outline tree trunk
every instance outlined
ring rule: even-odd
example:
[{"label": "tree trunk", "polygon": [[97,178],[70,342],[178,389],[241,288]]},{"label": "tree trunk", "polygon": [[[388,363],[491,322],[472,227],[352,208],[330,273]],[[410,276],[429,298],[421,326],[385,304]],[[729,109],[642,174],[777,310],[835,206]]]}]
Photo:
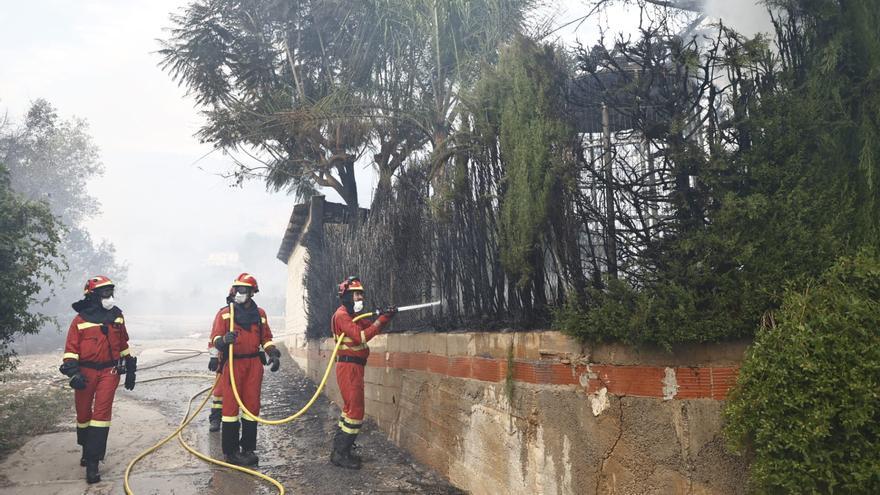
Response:
[{"label": "tree trunk", "polygon": [[354,160],[347,160],[336,167],[341,180],[342,186],[342,191],[339,191],[342,196],[343,200],[349,208],[348,223],[353,226],[357,226],[360,222],[360,218],[357,185],[354,172]]},{"label": "tree trunk", "polygon": [[607,271],[609,277],[616,279],[618,274],[617,269],[616,222],[614,199],[613,174],[612,165],[610,127],[608,109],[603,102],[602,107],[603,137],[603,161],[605,185],[606,220],[605,231],[605,244]]},{"label": "tree trunk", "polygon": [[379,176],[377,186],[371,208],[374,209],[380,209],[390,201],[392,196],[392,181],[393,169],[386,167],[379,167]]}]

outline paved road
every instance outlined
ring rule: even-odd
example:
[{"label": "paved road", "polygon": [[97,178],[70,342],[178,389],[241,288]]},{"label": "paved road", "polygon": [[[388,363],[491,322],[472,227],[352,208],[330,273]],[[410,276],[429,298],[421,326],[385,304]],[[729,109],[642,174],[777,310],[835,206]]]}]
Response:
[{"label": "paved road", "polygon": [[[359,471],[344,470],[330,465],[328,460],[329,448],[339,409],[322,396],[304,416],[291,423],[277,426],[260,426],[257,452],[261,460],[259,470],[281,482],[290,494],[395,494],[420,493],[441,495],[462,493],[434,472],[414,462],[410,456],[396,447],[369,420],[359,440],[358,452],[364,459],[364,468]],[[34,438],[0,465],[0,494],[123,494],[122,477],[125,466],[132,457],[172,431],[180,419],[190,396],[211,382],[203,380],[188,379],[139,384],[133,393],[119,390],[111,431],[107,462],[102,465],[102,482],[88,487],[83,480],[72,428]],[[272,485],[244,474],[207,464],[193,457],[173,441],[134,467],[131,482],[135,494],[272,494],[278,492]],[[316,389],[285,353],[281,371],[264,375],[262,416],[274,419],[287,416],[307,402]],[[220,434],[207,432],[207,411],[203,411],[186,432],[187,441],[196,448],[215,457],[221,458]],[[206,373],[207,357],[201,356],[139,373],[140,379],[183,373]],[[202,341],[181,339],[171,342],[151,342],[138,361],[142,367],[175,357],[160,352],[162,347],[201,348]]]}]

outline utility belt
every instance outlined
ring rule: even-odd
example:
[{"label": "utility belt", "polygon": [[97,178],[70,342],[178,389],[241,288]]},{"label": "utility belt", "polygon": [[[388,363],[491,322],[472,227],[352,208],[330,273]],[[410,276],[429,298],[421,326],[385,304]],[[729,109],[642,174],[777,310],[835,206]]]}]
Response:
[{"label": "utility belt", "polygon": [[243,354],[233,354],[234,359],[238,360],[239,359],[247,359],[259,357],[261,353],[259,350],[258,352]]},{"label": "utility belt", "polygon": [[[245,359],[249,359],[257,357],[260,359],[261,364],[266,365],[268,362],[266,355],[264,351],[258,351],[253,353],[239,354],[233,354],[234,360]],[[219,361],[219,365],[218,370],[222,370],[226,363],[226,354],[224,353],[221,357]]]},{"label": "utility belt", "polygon": [[338,355],[336,359],[337,362],[344,362],[356,364],[362,366],[366,366],[368,359],[360,357],[343,355]]},{"label": "utility belt", "polygon": [[100,362],[96,362],[80,361],[79,364],[80,367],[88,368],[98,370],[104,369],[117,366],[117,360],[112,360],[110,361]]}]

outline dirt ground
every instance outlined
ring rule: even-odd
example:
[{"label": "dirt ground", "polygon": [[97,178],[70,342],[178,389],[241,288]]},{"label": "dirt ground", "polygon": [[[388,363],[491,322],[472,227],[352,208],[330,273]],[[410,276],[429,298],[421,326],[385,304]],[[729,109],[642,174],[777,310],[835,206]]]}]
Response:
[{"label": "dirt ground", "polygon": [[[106,461],[101,464],[102,482],[89,487],[84,480],[84,468],[79,466],[80,448],[76,443],[72,391],[68,390],[70,405],[53,432],[34,437],[0,462],[0,495],[23,494],[122,494],[124,469],[131,459],[176,429],[191,395],[211,384],[206,354],[137,373],[139,380],[181,374],[203,374],[206,378],[174,379],[138,384],[133,391],[117,390]],[[339,412],[339,408],[322,396],[307,413],[294,422],[277,426],[260,426],[258,437],[259,471],[276,479],[292,494],[402,494],[406,493],[451,494],[462,493],[434,472],[415,463],[412,458],[392,444],[369,420],[358,441],[358,452],[364,459],[364,467],[359,472],[333,467],[328,461],[329,447]],[[245,474],[207,464],[186,452],[175,439],[134,466],[130,480],[134,494],[270,494],[278,492],[272,485]],[[274,419],[288,416],[308,401],[316,389],[285,353],[279,373],[265,373],[261,416]],[[181,357],[165,353],[166,349],[204,349],[203,339],[149,340],[134,347],[140,368]],[[208,433],[207,410],[203,410],[185,432],[186,441],[198,450],[221,459],[220,433]],[[26,374],[41,385],[57,376],[58,354],[28,356],[25,366]]]}]

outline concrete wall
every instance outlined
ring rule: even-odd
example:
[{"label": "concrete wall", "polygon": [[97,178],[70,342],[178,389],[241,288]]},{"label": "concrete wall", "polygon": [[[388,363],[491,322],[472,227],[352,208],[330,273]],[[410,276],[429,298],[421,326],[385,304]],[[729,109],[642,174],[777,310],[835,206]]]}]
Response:
[{"label": "concrete wall", "polygon": [[[725,452],[720,432],[722,402],[734,380],[746,343],[682,347],[670,353],[660,350],[637,350],[617,345],[586,348],[557,332],[518,333],[396,334],[380,336],[369,343],[372,351],[366,370],[366,413],[400,446],[446,475],[456,485],[475,494],[515,493],[628,494],[744,494],[745,462]],[[333,341],[305,343],[293,337],[285,337],[292,355],[316,383],[325,371]],[[339,401],[338,387],[331,378],[326,392],[332,400]]]},{"label": "concrete wall", "polygon": [[297,245],[292,252],[287,263],[287,279],[284,332],[280,335],[300,367],[305,369],[308,365],[305,359],[295,357],[304,353],[307,343],[306,339],[307,317],[305,310],[307,297],[307,293],[304,283],[304,273],[308,254],[306,248],[301,245]]}]

